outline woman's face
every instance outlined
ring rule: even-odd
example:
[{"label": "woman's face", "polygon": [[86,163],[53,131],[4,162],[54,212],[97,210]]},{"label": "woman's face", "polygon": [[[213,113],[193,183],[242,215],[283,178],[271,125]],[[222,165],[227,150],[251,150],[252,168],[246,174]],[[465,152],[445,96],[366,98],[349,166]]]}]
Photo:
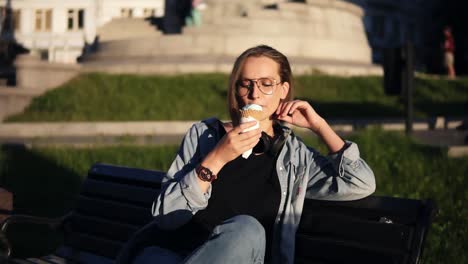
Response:
[{"label": "woman's face", "polygon": [[256,80],[263,78],[274,79],[276,83],[273,88],[273,93],[269,95],[262,92],[258,87],[257,83],[253,82],[253,88],[245,96],[238,96],[238,101],[240,109],[247,104],[256,104],[262,106],[264,115],[260,121],[270,118],[277,108],[281,99],[285,99],[289,90],[289,83],[285,82],[281,84],[281,79],[279,75],[279,64],[273,60],[267,57],[248,57],[245,62],[239,80]]}]

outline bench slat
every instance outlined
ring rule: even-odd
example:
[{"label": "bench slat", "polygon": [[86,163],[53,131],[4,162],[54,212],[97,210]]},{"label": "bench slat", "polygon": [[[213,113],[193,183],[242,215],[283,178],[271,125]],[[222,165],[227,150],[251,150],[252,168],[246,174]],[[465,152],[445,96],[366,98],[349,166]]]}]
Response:
[{"label": "bench slat", "polygon": [[67,224],[67,228],[69,228],[74,232],[83,233],[108,239],[120,241],[124,242],[128,240],[133,233],[138,230],[141,226],[137,225],[133,225],[125,224],[96,217],[85,216],[77,214],[75,214],[70,220]]},{"label": "bench slat", "polygon": [[35,264],[35,263],[26,259],[12,259],[7,262],[10,264]]},{"label": "bench slat", "polygon": [[146,207],[142,207],[109,200],[104,200],[97,198],[86,197],[79,195],[78,205],[76,210],[79,214],[92,216],[99,217],[104,219],[108,219],[119,222],[137,225],[142,225],[148,223],[152,218],[150,208]]},{"label": "bench slat", "polygon": [[146,185],[150,184],[154,184],[155,186],[159,186],[166,173],[159,171],[151,170],[136,168],[134,168],[97,163],[92,166],[88,173],[88,178],[106,178],[111,179],[114,181],[133,182],[138,184],[142,183]]},{"label": "bench slat", "polygon": [[348,216],[336,214],[315,214],[306,212],[302,218],[300,227],[297,233],[314,237],[326,237],[336,239],[354,241],[365,244],[386,247],[393,249],[405,250],[409,249],[413,231],[411,227],[398,224],[382,223],[373,221],[369,221]]},{"label": "bench slat", "polygon": [[92,179],[87,179],[83,184],[82,191],[82,195],[100,197],[108,199],[116,200],[121,201],[126,203],[137,204],[147,208],[151,208],[152,202],[156,199],[159,194],[159,189],[138,186],[128,185],[124,184]]},{"label": "bench slat", "polygon": [[391,219],[395,222],[402,224],[415,224],[420,218],[421,208],[425,207],[422,201],[416,200],[391,197],[374,196],[370,196],[363,199],[352,201],[327,201],[306,199],[304,205],[304,211],[308,211],[320,213],[335,212],[339,212],[345,215],[352,215],[357,217],[366,218],[370,220],[379,220],[380,217],[386,217]]},{"label": "bench slat", "polygon": [[[79,249],[80,251],[84,251],[95,254],[99,256],[103,256],[108,258],[115,259],[115,258],[121,249],[124,243],[118,241],[114,241],[101,238],[86,234],[80,233],[71,233],[65,237],[64,245],[69,247]],[[65,258],[69,258],[69,256]]]},{"label": "bench slat", "polygon": [[58,256],[66,260],[66,264],[115,264],[115,262],[112,258],[102,256],[79,249],[81,248],[75,247],[73,248],[68,246],[62,245],[55,252],[54,256]]},{"label": "bench slat", "polygon": [[382,264],[389,263],[405,263],[401,261],[407,258],[408,251],[387,249],[389,248],[367,245],[363,245],[358,243],[347,241],[341,241],[333,239],[323,238],[314,238],[299,234],[296,234],[296,256],[300,259],[307,259],[311,261],[324,261],[324,263],[352,263],[356,262],[361,263],[377,263]]}]

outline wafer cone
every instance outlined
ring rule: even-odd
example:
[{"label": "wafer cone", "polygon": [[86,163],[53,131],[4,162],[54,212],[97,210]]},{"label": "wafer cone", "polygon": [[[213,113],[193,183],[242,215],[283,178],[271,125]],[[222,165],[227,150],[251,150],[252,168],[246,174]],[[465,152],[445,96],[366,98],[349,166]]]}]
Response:
[{"label": "wafer cone", "polygon": [[262,111],[251,109],[248,109],[244,110],[240,110],[240,113],[241,117],[248,118],[246,117],[251,117],[257,120],[260,119],[262,112]]},{"label": "wafer cone", "polygon": [[[245,132],[256,129],[260,126],[258,121],[261,117],[262,113],[262,111],[257,109],[250,109],[246,108],[248,109],[243,109],[239,110],[241,118],[240,119],[240,123],[243,123],[251,121],[255,121],[258,123],[257,124],[249,128],[244,130],[243,132]],[[242,154],[242,157],[246,159],[251,155],[253,149],[249,149]]]}]

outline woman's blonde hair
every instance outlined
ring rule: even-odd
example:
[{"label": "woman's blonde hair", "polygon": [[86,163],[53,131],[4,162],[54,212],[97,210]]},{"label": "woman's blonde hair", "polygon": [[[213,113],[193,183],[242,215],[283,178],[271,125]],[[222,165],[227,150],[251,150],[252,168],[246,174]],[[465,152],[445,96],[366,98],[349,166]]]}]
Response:
[{"label": "woman's blonde hair", "polygon": [[246,59],[250,57],[266,57],[271,59],[278,63],[279,69],[280,83],[289,82],[289,91],[284,101],[292,100],[293,96],[293,78],[291,68],[287,57],[272,47],[264,45],[260,45],[255,47],[250,48],[245,51],[236,59],[229,79],[228,98],[228,109],[232,121],[234,125],[238,125],[240,121],[239,104],[239,99],[236,93],[236,87],[244,66]]}]

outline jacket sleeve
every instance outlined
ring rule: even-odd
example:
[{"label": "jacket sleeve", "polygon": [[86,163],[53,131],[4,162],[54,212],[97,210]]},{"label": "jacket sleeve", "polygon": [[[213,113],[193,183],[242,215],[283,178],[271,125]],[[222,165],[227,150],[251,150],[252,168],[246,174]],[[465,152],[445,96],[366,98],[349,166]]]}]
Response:
[{"label": "jacket sleeve", "polygon": [[201,159],[199,148],[199,132],[195,123],[185,136],[181,144],[176,156],[169,169],[166,176],[163,180],[161,191],[152,208],[152,213],[156,218],[160,228],[169,230],[178,228],[188,222],[195,213],[199,210],[206,208],[211,192],[211,185],[207,193],[203,193],[197,182],[197,176],[195,170],[196,166],[200,163]]},{"label": "jacket sleeve", "polygon": [[373,193],[376,187],[375,178],[372,170],[360,156],[358,147],[354,142],[346,141],[345,147],[339,152],[326,157],[319,155],[317,151],[312,150],[312,166],[309,166],[308,171],[309,177],[306,198],[325,200],[355,200],[363,198]]}]

